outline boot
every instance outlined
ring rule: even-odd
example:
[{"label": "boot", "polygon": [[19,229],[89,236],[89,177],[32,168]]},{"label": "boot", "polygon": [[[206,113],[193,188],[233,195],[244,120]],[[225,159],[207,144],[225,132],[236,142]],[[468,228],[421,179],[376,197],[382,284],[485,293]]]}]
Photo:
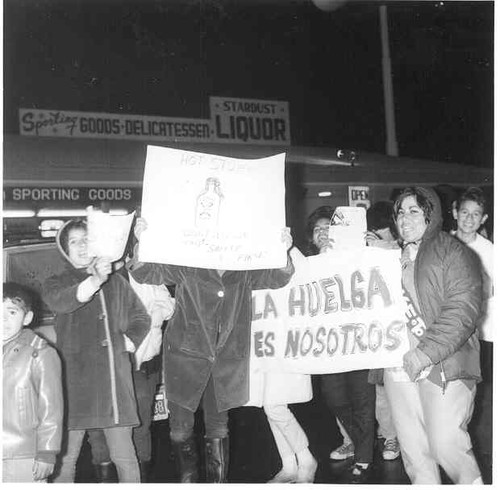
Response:
[{"label": "boot", "polygon": [[206,477],[206,483],[227,483],[227,478],[229,459],[229,437],[224,438],[205,438],[205,455]]},{"label": "boot", "polygon": [[149,481],[149,474],[151,466],[150,461],[141,461],[140,459],[139,463],[140,473],[140,479],[141,483],[148,483]]},{"label": "boot", "polygon": [[180,478],[180,483],[198,483],[198,453],[194,436],[190,436],[186,441],[177,442],[172,440],[172,444],[174,451]]},{"label": "boot", "polygon": [[96,483],[118,483],[118,478],[116,468],[113,462],[110,461],[94,465],[96,479]]}]

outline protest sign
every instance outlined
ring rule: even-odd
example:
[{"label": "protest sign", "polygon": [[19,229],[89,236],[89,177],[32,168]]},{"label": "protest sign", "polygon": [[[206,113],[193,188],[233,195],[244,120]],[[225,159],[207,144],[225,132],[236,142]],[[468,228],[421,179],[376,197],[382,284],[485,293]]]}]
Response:
[{"label": "protest sign", "polygon": [[314,374],[343,372],[361,369],[402,366],[402,357],[409,349],[409,341],[406,327],[405,306],[401,285],[401,269],[398,250],[387,250],[370,247],[354,250],[339,250],[334,253],[294,258],[296,271],[288,286],[275,290],[261,290],[253,292],[251,370],[295,372]]},{"label": "protest sign", "polygon": [[139,260],[143,261],[214,269],[237,270],[280,268],[286,265],[286,246],[280,238],[285,224],[284,154],[261,159],[247,160],[153,146],[148,146],[144,177],[142,204],[142,215],[147,223],[147,229],[142,233],[139,249]]},{"label": "protest sign", "polygon": [[92,206],[87,207],[87,227],[88,231],[87,240],[89,257],[106,257],[113,261],[117,261],[123,256],[128,239],[132,222],[136,212],[126,215],[113,215],[105,213],[100,210],[94,210]]},{"label": "protest sign", "polygon": [[364,249],[366,244],[365,234],[367,230],[366,213],[366,209],[362,207],[338,206],[335,210],[330,222],[329,235],[329,239],[333,239],[332,248],[335,252],[339,249],[344,248],[351,249],[354,247]]}]

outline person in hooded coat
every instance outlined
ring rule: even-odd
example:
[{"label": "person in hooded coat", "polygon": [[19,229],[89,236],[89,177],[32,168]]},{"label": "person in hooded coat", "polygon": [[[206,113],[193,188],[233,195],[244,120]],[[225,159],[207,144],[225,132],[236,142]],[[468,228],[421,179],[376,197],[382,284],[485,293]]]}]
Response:
[{"label": "person in hooded coat", "polygon": [[402,368],[385,368],[384,383],[401,449],[405,470],[413,484],[441,484],[439,465],[455,484],[482,484],[481,474],[472,450],[471,439],[466,429],[473,413],[476,385],[481,379],[478,337],[476,327],[481,310],[482,298],[481,265],[473,252],[458,240],[441,230],[442,217],[439,198],[431,188],[412,187],[404,190],[395,201],[394,208],[395,219],[402,249],[402,285],[406,297],[410,350],[404,355]]},{"label": "person in hooded coat", "polygon": [[139,298],[125,279],[118,274],[112,274],[112,263],[106,258],[90,259],[87,253],[87,226],[84,220],[70,220],[60,229],[56,239],[57,246],[68,263],[65,271],[46,280],[43,286],[43,299],[55,315],[56,345],[63,362],[67,426],[67,448],[63,456],[59,474],[55,477],[54,482],[73,482],[78,455],[87,429],[103,429],[112,460],[115,464],[120,482],[140,482],[139,467],[132,439],[132,428],[139,424],[132,378],[132,369],[126,345],[125,335],[137,348],[148,333],[151,320]]}]

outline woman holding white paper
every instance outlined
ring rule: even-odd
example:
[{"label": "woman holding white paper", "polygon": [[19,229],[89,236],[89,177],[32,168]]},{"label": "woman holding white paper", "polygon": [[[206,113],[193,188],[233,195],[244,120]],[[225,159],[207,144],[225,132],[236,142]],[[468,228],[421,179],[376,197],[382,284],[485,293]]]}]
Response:
[{"label": "woman holding white paper", "polygon": [[54,482],[74,482],[76,464],[85,433],[89,429],[103,429],[112,459],[116,466],[120,482],[140,482],[139,467],[132,439],[132,427],[139,424],[132,380],[132,370],[124,338],[125,333],[135,347],[139,346],[148,333],[151,320],[140,300],[124,278],[112,272],[111,260],[103,257],[95,259],[88,256],[87,235],[87,223],[82,220],[69,220],[58,232],[56,242],[63,256],[68,262],[66,270],[46,280],[43,287],[43,297],[48,307],[56,313],[55,328],[57,339],[56,344],[63,361],[65,376],[67,423],[67,449],[63,455],[60,471]]}]

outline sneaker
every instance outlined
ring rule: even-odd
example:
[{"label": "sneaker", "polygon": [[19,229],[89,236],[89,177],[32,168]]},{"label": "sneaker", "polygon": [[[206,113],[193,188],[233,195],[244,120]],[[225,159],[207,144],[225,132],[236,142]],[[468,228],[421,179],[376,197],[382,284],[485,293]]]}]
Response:
[{"label": "sneaker", "polygon": [[400,453],[400,447],[398,442],[396,438],[391,439],[386,439],[384,443],[382,454],[383,459],[387,461],[388,460],[393,460],[399,457]]},{"label": "sneaker", "polygon": [[371,464],[365,464],[355,463],[352,467],[350,476],[349,483],[354,484],[362,484],[367,483],[368,478],[371,474],[372,466]]},{"label": "sneaker", "polygon": [[339,447],[334,450],[330,453],[330,459],[337,460],[345,460],[350,458],[354,456],[354,445],[351,443],[347,444],[343,444]]}]

